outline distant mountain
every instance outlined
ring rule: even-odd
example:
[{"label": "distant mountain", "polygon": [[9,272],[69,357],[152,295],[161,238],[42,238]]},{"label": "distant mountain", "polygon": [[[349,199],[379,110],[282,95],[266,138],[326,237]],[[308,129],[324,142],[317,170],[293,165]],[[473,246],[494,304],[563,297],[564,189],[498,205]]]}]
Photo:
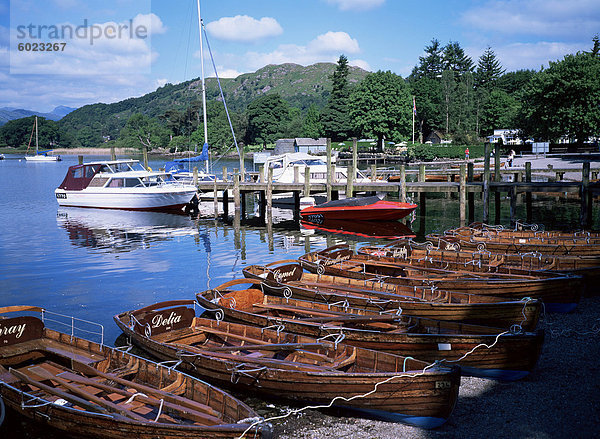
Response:
[{"label": "distant mountain", "polygon": [[36,115],[52,120],[57,121],[63,117],[76,109],[74,108],[63,106],[56,106],[50,113],[45,113],[11,107],[4,107],[0,108],[0,126],[11,120],[13,120]]},{"label": "distant mountain", "polygon": [[[158,117],[170,109],[183,110],[193,102],[201,99],[201,80],[197,78],[177,84],[167,84],[148,94],[110,104],[99,103],[84,106],[70,113],[59,121],[61,129],[84,146],[95,146],[101,143],[104,135],[115,139],[132,114],[141,113],[151,117]],[[338,64],[332,63],[319,63],[305,67],[295,64],[268,65],[255,72],[241,75],[236,78],[219,78],[228,107],[232,111],[243,112],[249,103],[258,97],[267,93],[277,93],[291,105],[305,110],[313,104],[321,108],[326,104],[332,87],[331,76]],[[216,78],[206,78],[207,100],[222,100]],[[359,83],[369,72],[356,67],[349,67],[349,81],[351,85]]]}]

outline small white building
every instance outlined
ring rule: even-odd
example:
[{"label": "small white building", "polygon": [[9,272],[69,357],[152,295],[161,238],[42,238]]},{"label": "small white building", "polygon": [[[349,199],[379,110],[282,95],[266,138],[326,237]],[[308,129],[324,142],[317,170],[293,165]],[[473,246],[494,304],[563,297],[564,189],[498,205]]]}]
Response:
[{"label": "small white building", "polygon": [[501,140],[504,145],[521,145],[525,142],[518,136],[518,129],[495,129],[493,135],[489,137],[490,143],[497,143]]}]

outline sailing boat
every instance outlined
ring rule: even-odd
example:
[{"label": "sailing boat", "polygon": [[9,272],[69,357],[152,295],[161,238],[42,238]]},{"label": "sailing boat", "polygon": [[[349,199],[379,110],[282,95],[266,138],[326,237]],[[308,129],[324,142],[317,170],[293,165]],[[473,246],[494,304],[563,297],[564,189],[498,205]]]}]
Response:
[{"label": "sailing boat", "polygon": [[[209,165],[207,120],[206,99],[203,46],[203,24],[201,16],[200,4],[200,0],[197,0],[198,23],[199,31],[201,69],[201,82],[204,136],[204,142],[201,154],[195,157],[176,159],[165,164],[165,171],[171,173],[176,180],[192,180],[193,177],[192,164],[205,161],[205,171],[198,170],[197,177],[199,181],[213,181],[217,178],[215,174],[210,173]],[[221,86],[218,74],[213,59],[213,66],[216,78],[218,84],[234,143],[238,151],[240,158],[240,165],[241,175],[244,176],[244,168],[243,155],[240,151],[231,122],[224,95]],[[206,33],[204,33],[210,54],[212,61],[212,54]]]},{"label": "sailing boat", "polygon": [[[33,128],[35,131],[35,155],[25,155],[25,159],[28,161],[41,162],[53,162],[60,161],[61,157],[58,155],[49,155],[53,150],[46,150],[40,151],[38,147],[38,119],[36,115]],[[33,129],[31,134],[29,142],[27,152],[28,152],[30,147],[33,134]]]}]

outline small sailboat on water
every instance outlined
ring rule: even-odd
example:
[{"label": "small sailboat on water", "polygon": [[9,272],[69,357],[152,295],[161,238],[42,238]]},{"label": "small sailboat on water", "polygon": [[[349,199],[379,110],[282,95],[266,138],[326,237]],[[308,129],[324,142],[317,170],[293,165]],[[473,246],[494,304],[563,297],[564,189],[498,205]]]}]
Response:
[{"label": "small sailboat on water", "polygon": [[[50,154],[53,150],[46,150],[40,151],[38,144],[38,119],[35,115],[34,126],[29,141],[27,152],[25,156],[25,161],[42,162],[53,162],[60,161],[61,159],[60,155],[54,155]],[[30,155],[28,154],[34,132],[35,132],[35,155]]]}]

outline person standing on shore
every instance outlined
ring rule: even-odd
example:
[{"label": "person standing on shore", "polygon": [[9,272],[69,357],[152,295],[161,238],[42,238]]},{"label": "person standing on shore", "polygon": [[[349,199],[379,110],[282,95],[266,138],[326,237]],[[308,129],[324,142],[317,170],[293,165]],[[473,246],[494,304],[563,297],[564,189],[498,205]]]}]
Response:
[{"label": "person standing on shore", "polygon": [[469,158],[469,148],[466,148],[465,151],[465,159],[468,160]]},{"label": "person standing on shore", "polygon": [[515,155],[515,152],[512,148],[509,152],[508,157],[508,166],[511,167],[512,167],[513,160]]}]

